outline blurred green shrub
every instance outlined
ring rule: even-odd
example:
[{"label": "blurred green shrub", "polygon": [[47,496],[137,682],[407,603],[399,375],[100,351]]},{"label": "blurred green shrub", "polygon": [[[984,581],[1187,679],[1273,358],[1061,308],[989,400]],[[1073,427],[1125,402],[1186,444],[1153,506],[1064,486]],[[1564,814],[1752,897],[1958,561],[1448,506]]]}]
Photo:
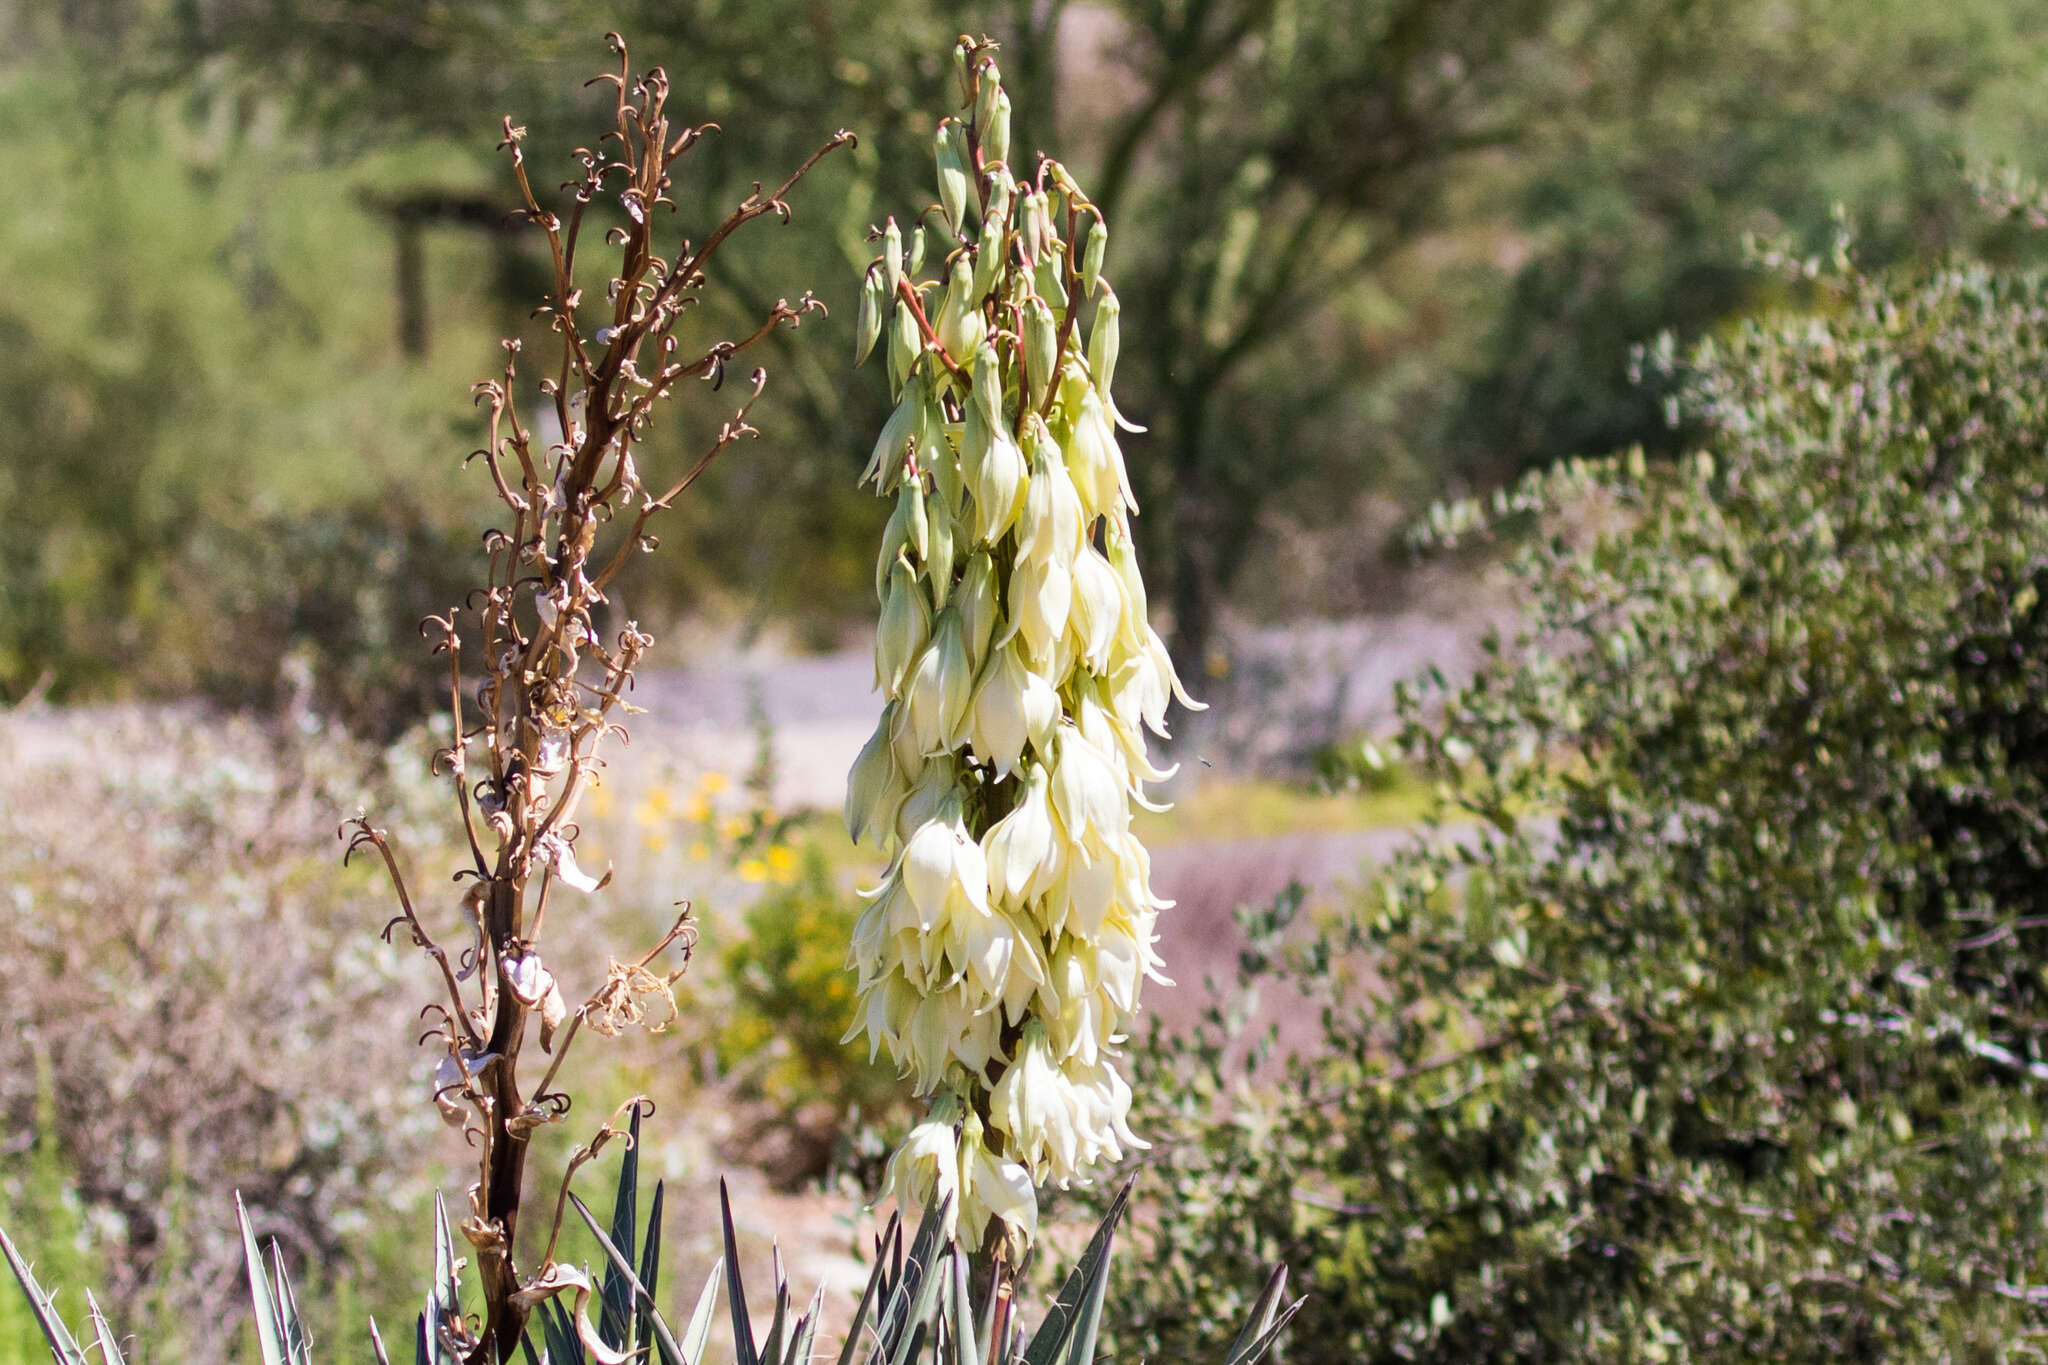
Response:
[{"label": "blurred green shrub", "polygon": [[[789,1152],[774,1164],[779,1178],[795,1180],[821,1176],[860,1126],[901,1117],[906,1105],[906,1089],[892,1066],[870,1060],[866,1044],[842,1042],[853,1015],[854,982],[845,957],[860,904],[842,890],[824,853],[813,845],[802,850],[800,869],[790,885],[771,888],[744,913],[744,932],[723,944],[718,961],[721,980],[730,998],[712,1038],[721,1070],[739,1082],[742,1094],[765,1102]],[[777,844],[766,856],[779,862],[791,858],[792,850]]]},{"label": "blurred green shrub", "polygon": [[1344,741],[1332,741],[1318,746],[1311,755],[1311,769],[1316,784],[1327,792],[1358,792],[1381,795],[1397,791],[1413,780],[1411,770],[1397,759],[1390,759],[1370,738]]},{"label": "blurred green shrub", "polygon": [[1994,1360],[2030,1358],[2048,1323],[2048,605],[2048,277],[1954,263],[1914,277],[1867,277],[1842,262],[1801,267],[1821,306],[1753,325],[1670,366],[1705,448],[1675,464],[1577,463],[1436,519],[1440,540],[1534,517],[1515,559],[1530,598],[1526,629],[1431,719],[1407,697],[1404,747],[1465,827],[1417,844],[1335,923],[1295,925],[1298,896],[1256,917],[1241,982],[1322,1023],[1319,1049],[1273,1059],[1246,1009],[1218,1007],[1192,1037],[1153,1040],[1137,1088],[1156,1150],[1147,1210],[1154,1273],[1120,1286],[1127,1344],[1172,1359],[1230,1313],[1228,1287],[1269,1259],[1299,1267],[1311,1296],[1288,1349],[1295,1361]]}]

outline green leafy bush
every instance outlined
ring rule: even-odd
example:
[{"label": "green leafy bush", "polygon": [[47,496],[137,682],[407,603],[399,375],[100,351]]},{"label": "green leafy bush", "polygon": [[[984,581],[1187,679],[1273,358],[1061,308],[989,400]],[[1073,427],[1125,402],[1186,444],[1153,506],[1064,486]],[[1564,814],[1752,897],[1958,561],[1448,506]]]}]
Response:
[{"label": "green leafy bush", "polygon": [[1980,1360],[2037,1358],[2048,1326],[2048,914],[2048,615],[2048,277],[1955,263],[1912,278],[1859,275],[1843,260],[1800,270],[1818,292],[1814,311],[1758,323],[1671,366],[1684,417],[1699,424],[1705,448],[1675,464],[1577,463],[1436,519],[1440,540],[1517,524],[1527,625],[1431,722],[1410,696],[1404,746],[1462,823],[1400,857],[1347,915],[1306,935],[1286,935],[1297,899],[1258,916],[1243,979],[1288,996],[1277,1008],[1321,1013],[1322,1048],[1279,1064],[1223,1009],[1192,1039],[1152,1044],[1144,1128],[1162,1131],[1147,1212],[1157,1272],[1125,1283],[1117,1321],[1156,1358],[1173,1358],[1232,1309],[1226,1289],[1251,1262],[1281,1258],[1305,1271],[1311,1298],[1289,1347],[1296,1360]]},{"label": "green leafy bush", "polygon": [[862,906],[842,891],[824,854],[816,846],[805,848],[795,884],[770,890],[744,912],[744,933],[728,938],[719,955],[720,976],[730,999],[713,1036],[721,1070],[738,1077],[745,1092],[767,1103],[775,1119],[761,1138],[778,1138],[790,1146],[789,1159],[776,1163],[784,1176],[802,1178],[822,1174],[850,1126],[892,1116],[905,1105],[906,1089],[893,1068],[871,1059],[865,1042],[845,1042],[847,1021],[853,1016],[854,979],[846,964],[846,947]]}]

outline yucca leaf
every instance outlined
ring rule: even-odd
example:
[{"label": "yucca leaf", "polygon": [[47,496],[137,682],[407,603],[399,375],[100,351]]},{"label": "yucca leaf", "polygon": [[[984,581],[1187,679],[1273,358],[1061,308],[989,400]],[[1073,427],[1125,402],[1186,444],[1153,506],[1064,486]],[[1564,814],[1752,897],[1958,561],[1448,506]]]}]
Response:
[{"label": "yucca leaf", "polygon": [[444,1200],[437,1194],[435,1202],[434,1231],[434,1276],[422,1317],[422,1365],[462,1365],[445,1347],[442,1339],[444,1323],[459,1321],[461,1313],[458,1276],[458,1259],[449,1225]]},{"label": "yucca leaf", "polygon": [[1098,1338],[1104,1301],[1109,1280],[1111,1239],[1105,1237],[1102,1254],[1094,1265],[1087,1284],[1079,1315],[1075,1320],[1066,1355],[1066,1365],[1093,1365],[1095,1347]]},{"label": "yucca leaf", "polygon": [[967,1258],[955,1243],[951,1256],[953,1285],[951,1294],[952,1330],[959,1352],[959,1359],[969,1365],[984,1360],[974,1322],[969,1284]]},{"label": "yucca leaf", "polygon": [[788,1348],[781,1359],[780,1365],[807,1365],[811,1359],[822,1318],[824,1302],[824,1287],[821,1283],[803,1315],[799,1317]]},{"label": "yucca leaf", "polygon": [[312,1365],[310,1341],[283,1259],[280,1245],[273,1239],[270,1248],[270,1282],[268,1287],[277,1310],[280,1335],[284,1344],[288,1360],[294,1365]]},{"label": "yucca leaf", "polygon": [[61,1365],[87,1365],[87,1359],[57,1313],[50,1295],[36,1282],[28,1266],[4,1232],[0,1230],[0,1248],[28,1300],[56,1360]]},{"label": "yucca leaf", "polygon": [[928,1333],[929,1325],[927,1321],[919,1320],[906,1339],[903,1359],[914,1361],[919,1358]]},{"label": "yucca leaf", "polygon": [[368,1322],[368,1328],[375,1360],[381,1365],[390,1365],[389,1357],[374,1318],[370,1318]]},{"label": "yucca leaf", "polygon": [[252,1298],[259,1349],[263,1365],[291,1365],[272,1292],[252,1226],[241,1197],[236,1193],[236,1206]]},{"label": "yucca leaf", "polygon": [[551,1365],[545,1352],[536,1356],[530,1330],[521,1333],[520,1342],[522,1353],[528,1365]]},{"label": "yucca leaf", "polygon": [[727,1182],[720,1177],[720,1198],[729,1306],[733,1325],[735,1354],[738,1365],[758,1365],[759,1357],[751,1326],[739,1263],[735,1226],[732,1219]]},{"label": "yucca leaf", "polygon": [[637,1220],[637,1180],[639,1163],[640,1111],[636,1104],[629,1121],[629,1141],[621,1161],[609,1233],[610,1242],[626,1260],[623,1272],[616,1262],[608,1266],[600,1287],[599,1335],[609,1346],[628,1348],[634,1319],[632,1293],[626,1282],[636,1254],[635,1239]]},{"label": "yucca leaf", "polygon": [[118,1340],[108,1323],[89,1288],[85,1293],[89,1318],[93,1328],[97,1346],[101,1354],[102,1365],[126,1365],[124,1357],[118,1346]]},{"label": "yucca leaf", "polygon": [[545,1341],[545,1354],[552,1365],[583,1365],[586,1357],[574,1327],[566,1311],[555,1298],[543,1302],[540,1313]]},{"label": "yucca leaf", "polygon": [[659,1349],[665,1362],[681,1365],[683,1358],[681,1350],[655,1306],[652,1294],[634,1273],[623,1252],[613,1244],[588,1208],[578,1196],[570,1194],[570,1201],[606,1254],[612,1266],[620,1271],[626,1286],[629,1308],[634,1296],[638,1296],[649,1308],[648,1318],[653,1331],[653,1344]]},{"label": "yucca leaf", "polygon": [[789,1301],[788,1287],[778,1245],[772,1247],[774,1291],[774,1308],[768,1333],[758,1353],[765,1365],[779,1365],[783,1349]]},{"label": "yucca leaf", "polygon": [[902,1256],[899,1237],[893,1258],[895,1269],[884,1299],[877,1311],[878,1327],[875,1359],[894,1361],[899,1358],[898,1351],[919,1316],[913,1309],[927,1270],[933,1263],[945,1217],[951,1203],[949,1197],[925,1211],[907,1259]]},{"label": "yucca leaf", "polygon": [[1267,1330],[1241,1349],[1234,1348],[1226,1365],[1256,1365],[1271,1349],[1292,1320],[1306,1302],[1306,1295],[1290,1304],[1276,1316]]},{"label": "yucca leaf", "polygon": [[871,1308],[876,1302],[878,1290],[883,1283],[887,1272],[888,1260],[885,1250],[891,1243],[900,1246],[901,1236],[900,1213],[892,1212],[890,1221],[883,1235],[877,1239],[875,1262],[849,1325],[837,1365],[851,1365]]},{"label": "yucca leaf", "polygon": [[722,1258],[712,1267],[681,1341],[680,1365],[699,1365],[708,1340],[724,1263]]},{"label": "yucca leaf", "polygon": [[916,1325],[914,1332],[899,1343],[889,1359],[889,1365],[904,1365],[917,1359],[922,1342],[933,1319],[939,1293],[947,1279],[937,1262],[941,1249],[936,1240],[927,1247],[922,1258],[917,1253],[917,1247],[925,1243],[921,1235],[913,1249],[910,1266],[906,1267],[906,1278],[915,1273],[914,1296],[909,1283],[905,1285],[904,1293],[910,1300],[908,1321]]},{"label": "yucca leaf", "polygon": [[1269,1331],[1284,1293],[1288,1276],[1287,1267],[1283,1264],[1275,1266],[1244,1324],[1238,1333],[1226,1357],[1226,1365],[1240,1365],[1240,1358],[1247,1347]]},{"label": "yucca leaf", "polygon": [[[658,1291],[662,1217],[664,1204],[664,1183],[657,1180],[647,1218],[638,1278],[641,1285],[646,1287],[650,1295]],[[643,1347],[654,1340],[652,1323],[655,1312],[654,1302],[650,1298],[640,1302],[635,1317],[635,1340]]]},{"label": "yucca leaf", "polygon": [[1116,1197],[1024,1352],[1025,1365],[1050,1365],[1071,1332],[1098,1271],[1105,1276],[1114,1227],[1126,1209],[1134,1181],[1127,1181]]}]

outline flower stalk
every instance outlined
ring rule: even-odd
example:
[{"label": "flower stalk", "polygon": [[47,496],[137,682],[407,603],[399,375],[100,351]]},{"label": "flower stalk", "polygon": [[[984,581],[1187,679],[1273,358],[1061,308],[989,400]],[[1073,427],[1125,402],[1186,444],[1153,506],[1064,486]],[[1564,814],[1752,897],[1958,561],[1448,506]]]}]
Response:
[{"label": "flower stalk", "polygon": [[[888,868],[855,929],[849,958],[860,979],[854,1036],[892,1057],[931,1107],[890,1163],[889,1186],[903,1208],[945,1199],[984,1276],[1018,1262],[1036,1229],[1038,1185],[1086,1180],[1092,1169],[1145,1145],[1127,1125],[1131,1093],[1117,1066],[1147,978],[1161,981],[1148,853],[1130,828],[1146,782],[1167,778],[1148,758],[1146,732],[1162,736],[1171,699],[1190,705],[1148,616],[1130,536],[1136,506],[1116,431],[1123,422],[1108,391],[1117,349],[1116,296],[1102,273],[1109,227],[1064,166],[1042,157],[1021,181],[1007,163],[1009,109],[991,42],[964,38],[956,51],[965,115],[943,120],[933,142],[939,201],[905,234],[892,218],[874,237],[884,246],[862,283],[860,358],[882,343],[895,404],[862,479],[896,502],[877,561],[879,724],[849,776],[848,831],[888,854]],[[938,278],[916,279],[929,240]]]},{"label": "flower stalk", "polygon": [[[554,280],[541,309],[555,341],[552,371],[532,387],[550,419],[547,434],[522,419],[518,341],[507,340],[504,371],[474,389],[488,416],[488,442],[471,457],[482,459],[506,518],[485,536],[486,579],[461,605],[421,627],[448,658],[453,740],[434,760],[451,781],[468,852],[458,913],[466,946],[453,955],[431,936],[384,833],[357,817],[349,852],[372,847],[386,862],[403,909],[384,934],[399,928],[437,963],[447,998],[427,1006],[442,1058],[433,1101],[477,1152],[477,1174],[459,1230],[472,1246],[486,1306],[482,1322],[443,1321],[441,1348],[477,1365],[513,1361],[533,1309],[577,1280],[553,1259],[571,1176],[649,1106],[628,1099],[572,1157],[553,1200],[553,1224],[527,1237],[533,1265],[520,1263],[520,1223],[531,1134],[568,1116],[570,1097],[553,1085],[571,1044],[586,1029],[609,1037],[632,1025],[658,1030],[675,1017],[674,991],[697,935],[687,907],[649,951],[625,955],[581,1001],[567,994],[541,953],[549,909],[601,890],[610,877],[579,866],[577,806],[602,775],[601,746],[622,733],[636,666],[653,642],[633,621],[603,633],[607,591],[633,555],[657,548],[648,528],[728,447],[758,433],[747,419],[766,379],[759,368],[698,457],[672,477],[642,468],[640,450],[659,404],[693,378],[720,388],[734,359],[774,331],[823,308],[813,297],[779,301],[750,333],[694,352],[675,335],[686,309],[699,301],[710,259],[737,230],[761,216],[790,217],[786,196],[823,156],[854,139],[841,131],[771,193],[758,186],[700,241],[663,247],[655,228],[670,199],[675,164],[709,128],[674,124],[667,113],[668,79],[658,67],[635,77],[622,39],[607,35],[619,68],[596,79],[613,90],[612,128],[591,148],[578,149],[564,214],[543,206],[530,184],[521,145],[526,131],[505,120],[504,137],[527,221],[546,238]],[[594,291],[578,285],[578,246],[593,229],[618,253],[615,274]],[[530,1038],[549,1057],[538,1085],[524,1085],[519,1067]],[[592,1337],[583,1343],[593,1359],[611,1362],[617,1355]]]}]

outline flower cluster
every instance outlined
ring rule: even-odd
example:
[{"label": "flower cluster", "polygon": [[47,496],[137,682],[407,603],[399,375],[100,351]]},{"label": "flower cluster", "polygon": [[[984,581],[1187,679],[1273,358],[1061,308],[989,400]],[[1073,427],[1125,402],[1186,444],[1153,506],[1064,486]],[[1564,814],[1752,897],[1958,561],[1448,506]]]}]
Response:
[{"label": "flower cluster", "polygon": [[[887,703],[848,780],[847,827],[893,856],[852,936],[860,999],[853,1031],[892,1056],[933,1107],[891,1164],[891,1187],[906,1205],[947,1196],[970,1239],[981,1241],[992,1218],[1020,1245],[1035,1228],[1035,1184],[1069,1181],[1141,1144],[1126,1124],[1131,1094],[1115,1063],[1138,1009],[1141,982],[1159,974],[1148,852],[1131,830],[1131,804],[1146,804],[1142,783],[1167,777],[1148,758],[1145,731],[1162,735],[1170,702],[1189,704],[1149,616],[1129,528],[1136,506],[1116,432],[1126,424],[1109,397],[1118,344],[1117,299],[1100,273],[1108,232],[1100,214],[1059,163],[1044,159],[1023,183],[1006,166],[1009,110],[989,44],[964,39],[955,54],[971,116],[942,121],[935,140],[940,201],[908,236],[891,219],[863,286],[860,359],[883,337],[896,403],[863,477],[896,501],[877,563],[877,683]],[[919,283],[928,234],[948,250],[937,281]],[[1085,347],[1076,332],[1082,312],[1091,314]]]}]

